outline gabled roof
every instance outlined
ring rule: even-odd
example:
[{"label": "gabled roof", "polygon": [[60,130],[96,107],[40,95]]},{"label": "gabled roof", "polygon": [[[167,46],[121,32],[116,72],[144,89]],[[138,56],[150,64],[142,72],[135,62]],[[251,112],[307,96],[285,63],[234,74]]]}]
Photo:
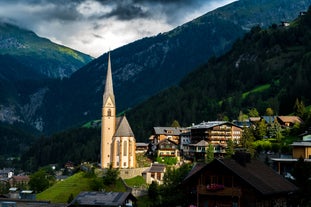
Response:
[{"label": "gabled roof", "polygon": [[161,141],[157,143],[157,145],[161,145],[169,142],[170,143],[172,143],[174,145],[179,145],[177,143],[172,140],[168,139],[165,139],[161,140]]},{"label": "gabled roof", "polygon": [[81,192],[71,203],[69,206],[107,206],[111,207],[112,206],[121,206],[124,204],[127,199],[131,199],[132,201],[136,201],[137,199],[129,192]]},{"label": "gabled roof", "polygon": [[203,140],[199,141],[198,143],[194,144],[189,144],[189,146],[205,147],[209,145],[209,143],[207,141]]},{"label": "gabled roof", "polygon": [[163,164],[153,163],[152,166],[144,171],[143,172],[143,173],[154,172],[159,172],[164,173],[165,169],[165,165]]},{"label": "gabled roof", "polygon": [[206,163],[196,163],[192,168],[191,170],[185,178],[184,180],[189,180],[187,179],[191,177],[198,172],[204,167],[205,167]]},{"label": "gabled roof", "polygon": [[276,117],[277,116],[262,116],[262,119],[264,119],[266,123],[271,124],[269,123],[273,123]]},{"label": "gabled roof", "polygon": [[161,134],[170,135],[175,135],[177,136],[181,134],[181,133],[185,133],[186,129],[187,128],[175,127],[154,127],[153,130],[154,128],[154,133],[157,135]]},{"label": "gabled roof", "polygon": [[277,173],[272,169],[261,161],[253,159],[248,163],[244,166],[232,159],[225,159],[221,160],[216,160],[222,164],[229,169],[238,176],[260,192],[261,194],[266,195],[296,191],[299,189],[296,186]]},{"label": "gabled roof", "polygon": [[224,159],[214,159],[211,163],[207,164],[202,168],[193,173],[190,172],[188,176],[186,177],[185,181],[190,179],[192,176],[197,175],[205,170],[211,170],[215,169],[215,166],[222,166],[231,171],[236,176],[240,178],[263,195],[269,195],[281,193],[286,193],[296,191],[299,189],[296,186],[278,174],[272,169],[262,162],[254,159],[249,162],[247,162],[243,165],[239,164],[236,160],[228,158]]},{"label": "gabled roof", "polygon": [[297,116],[278,116],[277,118],[284,123],[294,123],[292,124],[297,123],[301,123],[303,122],[301,118]]},{"label": "gabled roof", "polygon": [[117,137],[134,137],[134,134],[130,126],[128,121],[125,116],[121,116],[123,117],[118,117],[117,120],[117,124],[116,131],[114,136]]}]

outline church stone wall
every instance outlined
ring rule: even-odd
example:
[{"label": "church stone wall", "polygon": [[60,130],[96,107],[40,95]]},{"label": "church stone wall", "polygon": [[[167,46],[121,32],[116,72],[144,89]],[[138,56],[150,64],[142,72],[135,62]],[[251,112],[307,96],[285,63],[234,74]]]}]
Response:
[{"label": "church stone wall", "polygon": [[133,168],[127,169],[119,169],[120,173],[120,177],[123,179],[129,179],[137,176],[141,176],[143,171],[146,171],[144,170],[148,169],[148,167],[144,168],[135,168],[131,169]]}]

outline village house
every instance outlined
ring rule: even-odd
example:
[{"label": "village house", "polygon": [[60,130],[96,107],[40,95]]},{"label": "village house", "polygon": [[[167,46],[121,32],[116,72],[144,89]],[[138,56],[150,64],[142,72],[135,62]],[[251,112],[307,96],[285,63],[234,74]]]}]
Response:
[{"label": "village house", "polygon": [[188,175],[183,182],[184,186],[187,190],[190,202],[198,207],[209,206],[218,206],[251,207],[263,207],[288,206],[291,201],[291,197],[298,189],[296,186],[278,174],[272,169],[260,161],[251,158],[245,152],[245,155],[237,153],[235,158],[215,159],[211,162],[207,164],[200,164],[195,166]]},{"label": "village house", "polygon": [[151,184],[153,182],[157,182],[159,184],[163,184],[163,179],[166,168],[165,164],[153,163],[150,168],[146,169],[143,173],[142,171],[142,176],[143,176],[147,184]]},{"label": "village house", "polygon": [[18,175],[16,176],[11,176],[13,177],[9,178],[9,182],[11,187],[22,187],[27,185],[30,180],[30,177],[26,175]]},{"label": "village house", "polygon": [[136,145],[135,153],[138,154],[145,154],[148,150],[148,146],[149,144],[147,143],[137,142]]},{"label": "village house", "polygon": [[239,144],[241,136],[243,131],[243,127],[238,126],[229,122],[223,121],[210,121],[208,122],[203,122],[197,125],[192,126],[187,128],[169,127],[154,127],[154,131],[152,136],[150,138],[149,150],[149,154],[153,153],[159,157],[176,157],[179,161],[183,158],[193,160],[193,159],[198,160],[203,159],[209,146],[212,145],[216,156],[222,156],[226,153],[226,149],[228,140],[232,140],[234,144]]},{"label": "village house", "polygon": [[134,205],[137,201],[137,199],[129,192],[80,192],[74,199],[67,207],[78,207],[76,206],[83,207],[125,207],[136,206]]},{"label": "village house", "polygon": [[[194,125],[190,127],[191,138],[191,142],[187,148],[189,152],[194,149],[201,151],[208,148],[207,143],[212,145],[214,149],[214,154],[217,156],[221,156],[226,153],[227,143],[230,139],[234,144],[239,144],[242,136],[243,128],[229,122],[223,121],[210,121],[208,122],[203,122],[197,125]],[[201,141],[206,141],[205,145],[201,146],[203,144]],[[201,153],[196,153],[199,157]],[[200,146],[197,146],[198,143],[200,143]]]},{"label": "village house", "polygon": [[153,133],[151,137],[149,138],[152,143],[156,144],[161,141],[164,140],[168,139],[178,144],[180,143],[180,135],[188,131],[187,128],[174,127],[153,127]]},{"label": "village house", "polygon": [[160,141],[157,145],[157,157],[162,158],[168,157],[172,157],[177,159],[177,161],[180,161],[180,153],[178,144],[177,144],[173,141],[169,139],[167,139]]},{"label": "village house", "polygon": [[283,127],[292,127],[296,124],[300,124],[304,122],[303,121],[300,117],[296,116],[277,116],[277,120],[279,124]]},{"label": "village house", "polygon": [[273,168],[280,174],[291,179],[295,179],[294,178],[291,174],[293,170],[295,164],[301,157],[304,161],[309,162],[311,162],[311,135],[307,131],[302,137],[301,141],[294,142],[290,145],[292,148],[292,154],[286,156],[282,155],[281,157],[275,157],[271,158],[272,164],[273,164]]},{"label": "village house", "polygon": [[202,140],[197,143],[193,144],[188,144],[184,146],[184,152],[183,150],[184,158],[188,160],[194,159],[192,160],[196,161],[204,161],[205,159],[206,152],[207,152],[209,147],[209,143],[207,141],[203,140]]},{"label": "village house", "polygon": [[186,146],[191,143],[191,134],[189,129],[188,131],[180,134],[180,152],[182,157],[183,155],[183,154],[185,146]]}]

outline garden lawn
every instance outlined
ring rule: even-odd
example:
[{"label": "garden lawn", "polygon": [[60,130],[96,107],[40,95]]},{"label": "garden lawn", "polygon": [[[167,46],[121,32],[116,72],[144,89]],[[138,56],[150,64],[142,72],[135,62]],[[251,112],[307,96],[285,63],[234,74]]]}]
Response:
[{"label": "garden lawn", "polygon": [[86,174],[83,172],[79,172],[68,178],[62,181],[60,181],[55,184],[51,187],[44,191],[36,195],[36,199],[39,200],[45,200],[50,201],[53,203],[67,203],[68,199],[72,193],[73,197],[75,197],[82,191],[90,191],[91,189],[89,184],[92,178],[88,178],[84,176]]}]

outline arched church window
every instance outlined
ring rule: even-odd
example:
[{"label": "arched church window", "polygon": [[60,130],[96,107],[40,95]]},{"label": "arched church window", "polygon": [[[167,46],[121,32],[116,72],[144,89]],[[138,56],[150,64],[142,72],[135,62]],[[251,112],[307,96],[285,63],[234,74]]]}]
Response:
[{"label": "arched church window", "polygon": [[107,114],[109,116],[111,116],[111,109],[108,109]]},{"label": "arched church window", "polygon": [[123,152],[123,156],[127,156],[127,141],[124,141]]},{"label": "arched church window", "polygon": [[117,141],[117,155],[120,155],[120,141]]}]

